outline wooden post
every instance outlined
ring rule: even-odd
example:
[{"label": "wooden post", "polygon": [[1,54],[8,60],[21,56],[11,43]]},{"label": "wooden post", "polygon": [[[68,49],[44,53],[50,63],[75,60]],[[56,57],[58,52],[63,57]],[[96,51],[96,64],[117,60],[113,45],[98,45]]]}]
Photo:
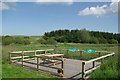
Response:
[{"label": "wooden post", "polygon": [[95,61],[93,61],[93,69],[95,66]]},{"label": "wooden post", "polygon": [[85,78],[85,62],[82,62],[82,79],[84,80]]},{"label": "wooden post", "polygon": [[[99,52],[99,58],[101,55],[100,54],[102,53]],[[102,62],[102,58],[100,61]]]},{"label": "wooden post", "polygon": [[80,58],[82,61],[82,57],[83,51],[80,51]]},{"label": "wooden post", "polygon": [[67,58],[69,56],[68,52],[70,51],[67,49]]},{"label": "wooden post", "polygon": [[62,73],[62,78],[64,74],[64,60],[62,58],[62,65],[61,63]]},{"label": "wooden post", "polygon": [[[36,49],[34,52],[34,56],[36,56]],[[36,57],[34,57],[34,60],[36,60]]]},{"label": "wooden post", "polygon": [[11,53],[9,51],[8,55],[9,53],[9,64],[11,64]]},{"label": "wooden post", "polygon": [[54,49],[54,53],[56,54],[56,49]]},{"label": "wooden post", "polygon": [[39,71],[39,67],[40,59],[41,58],[37,57],[37,71]]},{"label": "wooden post", "polygon": [[23,66],[24,61],[23,63],[24,60],[24,53],[23,50],[21,56],[22,54],[22,68]]},{"label": "wooden post", "polygon": [[48,53],[47,52],[47,51],[46,49],[44,54]]},{"label": "wooden post", "polygon": [[99,58],[100,56],[100,51],[99,53]]}]

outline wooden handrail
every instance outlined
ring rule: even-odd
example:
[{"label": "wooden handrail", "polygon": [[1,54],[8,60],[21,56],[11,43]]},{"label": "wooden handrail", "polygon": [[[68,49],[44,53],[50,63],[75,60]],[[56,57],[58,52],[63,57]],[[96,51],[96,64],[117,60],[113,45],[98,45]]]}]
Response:
[{"label": "wooden handrail", "polygon": [[[86,74],[98,68],[100,66],[95,66],[95,61],[97,61],[101,59],[103,59],[107,57],[111,56],[115,54],[114,52],[102,51],[97,51],[98,53],[102,53],[100,52],[105,53],[110,53],[112,54],[108,54],[94,59],[92,59],[88,61],[82,61],[82,79],[85,79],[89,77],[85,77]],[[93,66],[92,69],[85,71],[85,64],[87,63],[91,63],[89,62],[93,62]]]},{"label": "wooden handrail", "polygon": [[113,51],[113,53],[102,56],[94,59],[92,59],[88,61],[84,61],[82,62],[88,63],[99,60],[107,57],[110,56],[114,55],[115,53]]}]

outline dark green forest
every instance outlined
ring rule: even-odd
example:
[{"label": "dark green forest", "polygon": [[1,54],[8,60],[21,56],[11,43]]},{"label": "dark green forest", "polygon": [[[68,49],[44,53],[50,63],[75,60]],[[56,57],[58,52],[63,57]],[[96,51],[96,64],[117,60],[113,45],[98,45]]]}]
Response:
[{"label": "dark green forest", "polygon": [[120,34],[105,32],[93,31],[89,31],[85,29],[79,30],[75,29],[77,30],[70,30],[64,29],[66,30],[57,30],[49,32],[46,32],[44,35],[44,39],[47,40],[48,38],[52,38],[58,42],[62,42],[75,43],[88,43],[99,44],[103,44],[107,43],[112,44],[120,43]]}]

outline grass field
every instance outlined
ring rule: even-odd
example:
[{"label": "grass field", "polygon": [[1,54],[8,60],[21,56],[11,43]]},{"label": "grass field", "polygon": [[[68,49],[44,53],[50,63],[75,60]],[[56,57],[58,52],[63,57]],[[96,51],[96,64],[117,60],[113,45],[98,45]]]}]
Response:
[{"label": "grass field", "polygon": [[[18,67],[8,64],[8,52],[15,51],[32,50],[51,49],[56,49],[54,48],[61,49],[79,49],[81,50],[92,49],[100,51],[112,51],[116,53],[116,56],[109,58],[104,60],[104,64],[94,72],[91,76],[91,78],[95,79],[98,78],[117,78],[118,76],[118,72],[120,72],[118,69],[117,63],[118,64],[117,58],[118,52],[118,47],[117,45],[113,45],[105,44],[107,45],[101,44],[98,45],[94,44],[83,44],[67,43],[59,43],[58,45],[60,46],[56,47],[55,47],[51,45],[48,46],[44,45],[37,44],[25,45],[15,45],[3,46],[2,51],[3,54],[1,55],[3,56],[2,61],[3,66],[2,71],[3,69],[2,77],[5,78],[55,78],[57,77],[47,75],[45,74],[39,73],[35,71],[30,71],[20,67]],[[82,59],[86,60],[96,57],[98,54],[93,53],[93,54],[88,53],[84,53],[85,56],[90,56],[90,55],[94,57],[85,57]],[[79,53],[77,52],[69,52],[69,54],[74,54],[79,55]],[[77,57],[69,56],[69,58],[79,59],[79,57]],[[67,52],[61,51],[58,53],[65,53]],[[104,55],[103,53],[102,55]]]}]

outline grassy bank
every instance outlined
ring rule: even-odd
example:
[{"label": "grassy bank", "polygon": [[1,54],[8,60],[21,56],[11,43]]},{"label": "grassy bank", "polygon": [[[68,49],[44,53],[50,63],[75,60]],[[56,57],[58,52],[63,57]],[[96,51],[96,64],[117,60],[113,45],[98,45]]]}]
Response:
[{"label": "grassy bank", "polygon": [[99,78],[104,79],[102,78],[106,79],[110,78],[108,79],[113,79],[118,78],[118,75],[120,72],[118,64],[118,57],[116,56],[113,57],[111,57],[105,60],[104,61],[100,68],[96,69],[98,70],[95,70],[94,74],[93,72],[91,76],[90,77],[90,78],[95,79],[95,80]]}]

